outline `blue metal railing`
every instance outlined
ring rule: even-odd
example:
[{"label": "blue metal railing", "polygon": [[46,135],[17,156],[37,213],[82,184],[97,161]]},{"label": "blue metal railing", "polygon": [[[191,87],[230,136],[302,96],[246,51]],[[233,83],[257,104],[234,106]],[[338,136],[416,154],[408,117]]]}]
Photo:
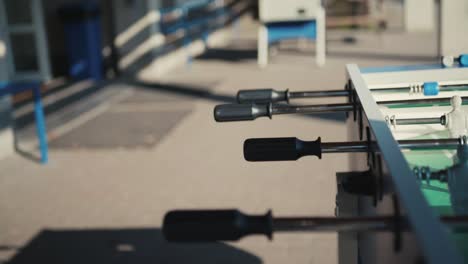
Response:
[{"label": "blue metal railing", "polygon": [[164,35],[170,35],[181,30],[186,33],[189,32],[195,28],[204,26],[207,27],[221,27],[225,25],[219,22],[219,17],[227,13],[224,6],[221,1],[215,0],[193,0],[176,7],[165,9],[160,11],[161,15],[160,27],[161,31]]},{"label": "blue metal railing", "polygon": [[15,94],[30,90],[32,91],[34,103],[34,113],[36,121],[36,127],[37,135],[39,143],[39,147],[41,155],[40,160],[42,164],[46,164],[48,161],[48,147],[46,126],[43,106],[41,98],[41,82],[37,81],[11,82],[13,83],[0,81],[0,97],[7,95]]},{"label": "blue metal railing", "polygon": [[[158,57],[183,47],[188,47],[193,41],[202,40],[206,44],[210,35],[214,32],[234,22],[246,11],[251,7],[251,0],[191,0],[176,6],[159,10],[159,20],[148,26],[154,27],[153,33],[157,32],[164,36],[164,42],[137,58],[125,67],[138,70],[146,65]],[[187,52],[186,62],[190,65],[192,60],[190,52]],[[126,51],[120,53],[121,56],[125,56]],[[125,49],[129,51],[134,49]]]},{"label": "blue metal railing", "polygon": [[[172,40],[171,44],[179,43],[183,46],[187,46],[195,40],[200,39],[206,42],[210,34],[214,31],[221,28],[240,15],[238,11],[231,9],[236,4],[242,2],[248,2],[248,0],[233,0],[229,1],[217,0],[192,0],[175,7],[162,9],[160,10],[161,18],[159,25],[160,30],[163,35]],[[188,62],[192,59],[188,57]]]},{"label": "blue metal railing", "polygon": [[[160,31],[166,38],[165,46],[187,46],[195,40],[200,39],[206,43],[210,34],[215,31],[225,26],[231,21],[235,20],[243,10],[234,10],[234,6],[242,2],[249,2],[249,0],[232,0],[228,1],[220,0],[192,0],[177,6],[160,10],[161,18],[159,25]],[[189,53],[186,61],[190,64],[192,59]]]}]

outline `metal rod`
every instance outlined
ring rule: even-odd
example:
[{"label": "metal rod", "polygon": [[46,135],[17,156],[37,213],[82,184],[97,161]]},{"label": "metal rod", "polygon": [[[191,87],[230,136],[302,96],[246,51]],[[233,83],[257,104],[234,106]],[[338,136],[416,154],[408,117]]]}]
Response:
[{"label": "metal rod", "polygon": [[[327,104],[307,105],[271,104],[273,103],[264,104],[247,103],[243,104],[229,104],[217,105],[214,110],[214,116],[216,121],[220,122],[239,121],[254,120],[259,117],[272,117],[273,115],[288,114],[309,114],[318,113],[341,112],[356,111],[360,106],[356,103]],[[424,99],[408,100],[386,101],[377,102],[377,104],[383,105],[387,105],[407,103],[423,103],[444,102],[449,100],[451,98],[443,98],[441,99]],[[403,123],[410,124],[411,122],[415,122],[419,124],[433,123],[436,119],[410,119],[407,121],[402,121]]]},{"label": "metal rod", "polygon": [[358,142],[323,142],[321,143],[321,147],[322,153],[334,153],[353,152],[367,152],[368,150],[368,146],[367,142],[360,141]]},{"label": "metal rod", "polygon": [[[455,149],[460,144],[460,140],[455,138],[448,139],[430,139],[408,140],[400,140],[398,141],[400,148],[405,149],[410,149],[414,150],[421,149]],[[365,152],[369,151],[369,146],[368,142],[358,141],[354,142],[322,142],[321,147],[322,153],[332,153],[355,152]],[[376,143],[375,142],[371,144],[371,148],[374,148]]]},{"label": "metal rod", "polygon": [[389,120],[395,125],[414,125],[433,124],[442,124],[442,118],[439,118],[436,117],[432,118],[413,118],[399,119]]},{"label": "metal rod", "polygon": [[[351,103],[345,103],[341,104],[327,104],[307,105],[303,105],[271,104],[271,115],[290,114],[299,113],[303,114],[316,113],[335,112],[344,111],[352,111],[355,106]],[[438,103],[445,103],[449,102],[451,98],[440,98],[436,99],[433,98],[429,99],[410,99],[404,100],[382,101],[375,102],[380,105],[410,104],[420,104],[425,103],[429,104]],[[466,101],[468,101],[468,97],[461,97]]]},{"label": "metal rod", "polygon": [[[370,90],[373,92],[377,92],[384,91],[386,92],[391,91],[400,92],[403,90],[411,90],[410,86],[406,86],[406,87],[398,87],[379,88],[371,88]],[[448,91],[457,90],[461,88],[467,88],[466,85],[468,84],[445,84],[443,85],[439,85],[439,88],[443,90],[440,91]]]},{"label": "metal rod", "polygon": [[[328,97],[336,97],[347,96],[351,93],[349,90],[319,90],[317,91],[302,91],[288,92],[288,98],[291,99],[309,98]],[[410,86],[405,87],[400,87],[378,88],[371,88],[370,90],[373,92],[386,92],[391,91],[400,92],[403,90],[410,90]],[[456,90],[462,88],[466,88],[466,84],[449,84],[445,85],[440,85],[439,87],[444,90]]]},{"label": "metal rod", "polygon": [[[413,99],[399,100],[379,101],[378,100],[377,104],[381,105],[385,105],[404,104],[425,104],[444,103],[449,103],[451,98],[431,98],[429,99]],[[464,96],[462,97],[461,97],[465,104],[468,100],[468,97]]]},{"label": "metal rod", "polygon": [[334,217],[309,217],[273,218],[273,230],[276,232],[333,232],[337,231],[340,232],[345,231],[360,232],[364,231],[368,232],[383,231],[387,231],[391,229],[396,219],[390,216],[386,216],[382,217],[342,217],[338,218]]},{"label": "metal rod", "polygon": [[[359,232],[391,231],[396,232],[401,232],[409,229],[407,217],[399,215],[382,215],[367,217],[286,217],[274,218],[270,210],[264,215],[248,215],[236,210],[175,210],[167,213],[164,218],[163,223],[163,234],[168,241],[236,241],[248,235],[264,235],[271,239],[273,232],[334,232],[338,231]],[[438,219],[451,228],[457,228],[456,231],[464,231],[468,230],[468,216],[449,216]]]},{"label": "metal rod", "polygon": [[322,105],[306,105],[302,106],[282,105],[272,105],[271,110],[272,115],[288,114],[299,113],[305,114],[314,113],[323,113],[330,112],[345,111],[349,111],[353,110],[353,104],[324,104]]},{"label": "metal rod", "polygon": [[[392,231],[396,228],[395,224],[399,221],[398,224],[402,231],[408,230],[409,226],[405,218],[402,217],[398,219],[394,216],[378,216],[374,217],[292,217],[273,218],[273,230],[277,232],[341,232],[345,231],[352,232],[365,232],[388,231]],[[451,229],[468,229],[468,216],[445,216],[440,218],[441,221]]]},{"label": "metal rod", "polygon": [[458,147],[460,143],[460,139],[454,138],[450,138],[446,139],[430,139],[408,140],[402,140],[398,141],[400,148],[411,149],[431,149],[435,148],[440,149],[447,149],[456,148]]},{"label": "metal rod", "polygon": [[305,91],[293,92],[289,92],[288,97],[289,99],[304,98],[326,97],[333,97],[348,96],[350,91],[346,90],[327,90],[325,91]]}]

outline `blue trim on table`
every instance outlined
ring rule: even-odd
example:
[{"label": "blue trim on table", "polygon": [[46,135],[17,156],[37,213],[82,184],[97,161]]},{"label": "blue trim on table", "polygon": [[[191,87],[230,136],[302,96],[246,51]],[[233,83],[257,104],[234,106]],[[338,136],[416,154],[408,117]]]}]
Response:
[{"label": "blue trim on table", "polygon": [[281,40],[290,39],[305,38],[315,40],[317,36],[317,29],[316,20],[311,20],[309,21],[305,21],[283,22],[267,23],[266,25],[268,32],[268,43],[276,42]]},{"label": "blue trim on table", "polygon": [[416,65],[392,66],[372,67],[366,67],[360,68],[360,72],[368,74],[369,73],[393,72],[404,71],[425,70],[438,69],[444,69],[445,67],[441,64],[430,64],[426,65]]}]

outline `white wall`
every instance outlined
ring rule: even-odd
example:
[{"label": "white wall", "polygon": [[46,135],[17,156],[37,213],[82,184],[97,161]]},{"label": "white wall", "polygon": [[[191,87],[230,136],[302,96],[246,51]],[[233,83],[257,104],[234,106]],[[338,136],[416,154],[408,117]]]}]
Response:
[{"label": "white wall", "polygon": [[442,55],[458,55],[462,53],[468,53],[468,0],[442,0],[442,12],[441,43]]},{"label": "white wall", "polygon": [[436,21],[435,8],[435,0],[405,0],[404,4],[405,12],[405,27],[408,32],[426,32],[435,30]]}]

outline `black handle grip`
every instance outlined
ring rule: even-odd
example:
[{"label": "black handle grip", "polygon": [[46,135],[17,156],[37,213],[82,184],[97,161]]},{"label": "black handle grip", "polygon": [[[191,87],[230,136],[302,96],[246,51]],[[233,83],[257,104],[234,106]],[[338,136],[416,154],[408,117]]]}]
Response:
[{"label": "black handle grip", "polygon": [[287,138],[265,138],[247,139],[244,143],[244,158],[248,161],[287,161],[296,160],[307,155],[313,155],[321,159],[322,150],[321,147],[321,140],[320,136],[316,141],[303,141],[293,137]]},{"label": "black handle grip", "polygon": [[270,210],[264,215],[253,216],[247,215],[237,210],[177,210],[166,213],[163,223],[163,234],[166,240],[176,242],[221,241],[235,241],[247,235],[258,234],[266,235],[270,239],[272,238],[273,226],[273,218]]},{"label": "black handle grip", "polygon": [[272,103],[276,102],[287,101],[288,99],[288,90],[284,91],[278,91],[271,89],[259,89],[257,90],[240,90],[237,95],[237,101],[240,103]]},{"label": "black handle grip", "polygon": [[254,120],[259,117],[265,116],[269,116],[271,119],[271,105],[267,104],[225,104],[221,105],[217,105],[214,110],[214,117],[217,122],[241,121],[245,121]]}]

